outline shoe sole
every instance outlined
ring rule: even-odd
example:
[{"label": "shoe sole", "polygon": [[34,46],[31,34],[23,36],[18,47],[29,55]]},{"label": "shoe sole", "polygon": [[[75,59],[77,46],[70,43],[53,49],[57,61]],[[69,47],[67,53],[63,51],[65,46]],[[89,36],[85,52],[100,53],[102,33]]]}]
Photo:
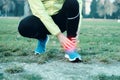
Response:
[{"label": "shoe sole", "polygon": [[68,55],[66,54],[65,53],[65,58],[66,58],[71,62],[82,62],[82,59],[79,57],[73,58],[75,59],[70,59]]},{"label": "shoe sole", "polygon": [[45,51],[41,52],[42,53],[35,51],[34,55],[35,54],[36,55],[40,55],[45,53]]}]

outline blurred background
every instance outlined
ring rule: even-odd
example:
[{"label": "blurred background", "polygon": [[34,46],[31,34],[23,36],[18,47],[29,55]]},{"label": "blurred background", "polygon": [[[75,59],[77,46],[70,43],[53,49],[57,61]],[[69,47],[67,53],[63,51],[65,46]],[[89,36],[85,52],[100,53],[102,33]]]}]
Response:
[{"label": "blurred background", "polygon": [[[83,13],[83,18],[97,18],[112,19],[120,19],[120,0],[83,0],[83,11],[82,15]],[[7,16],[11,17],[9,16],[15,17],[17,17],[26,16],[24,15],[29,14],[27,10],[26,4],[26,0],[0,0],[0,16],[3,17],[9,17]]]}]

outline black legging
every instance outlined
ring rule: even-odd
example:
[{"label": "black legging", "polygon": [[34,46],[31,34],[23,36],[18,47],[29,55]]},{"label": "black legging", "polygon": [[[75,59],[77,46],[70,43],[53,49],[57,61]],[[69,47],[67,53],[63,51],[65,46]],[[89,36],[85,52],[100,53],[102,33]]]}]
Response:
[{"label": "black legging", "polygon": [[[65,0],[65,1],[62,8],[58,13],[59,14],[53,15],[51,16],[55,23],[56,24],[57,24],[61,31],[61,32],[65,32],[63,31],[67,30],[67,37],[75,37],[77,34],[77,32],[79,20],[80,15],[79,14],[79,5],[77,1],[78,0]],[[26,37],[38,39],[43,39],[47,36],[46,35],[50,34],[50,33],[44,25],[40,19],[33,15],[29,16],[25,18],[22,20],[21,21],[18,28],[19,33],[23,36]]]}]

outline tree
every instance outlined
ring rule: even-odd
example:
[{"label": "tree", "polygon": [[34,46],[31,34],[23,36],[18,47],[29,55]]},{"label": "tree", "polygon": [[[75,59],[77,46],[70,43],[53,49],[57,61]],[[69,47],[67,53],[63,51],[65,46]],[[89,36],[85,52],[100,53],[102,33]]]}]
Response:
[{"label": "tree", "polygon": [[85,0],[81,0],[83,1],[82,12],[83,17],[87,16],[85,14]]},{"label": "tree", "polygon": [[25,0],[0,0],[0,16],[23,16],[24,12],[24,1],[27,1]]},{"label": "tree", "polygon": [[109,1],[111,0],[105,0],[104,3],[104,14],[105,12],[104,17],[105,18],[108,16],[112,16],[112,15],[114,11],[114,5]]},{"label": "tree", "polygon": [[25,1],[24,6],[24,17],[25,17],[31,14],[31,9],[30,11],[29,5],[27,1]]},{"label": "tree", "polygon": [[99,17],[103,17],[104,15],[104,2],[102,0],[98,0],[97,3],[97,12],[99,16]]},{"label": "tree", "polygon": [[2,8],[5,3],[5,1],[4,0],[0,0],[0,17],[2,14]]},{"label": "tree", "polygon": [[120,0],[115,0],[114,4],[116,8],[116,10],[114,14],[113,15],[115,18],[120,19]]},{"label": "tree", "polygon": [[90,15],[92,18],[96,18],[98,14],[97,13],[97,1],[96,0],[92,0],[91,7],[90,5],[91,10]]},{"label": "tree", "polygon": [[16,6],[15,11],[15,16],[23,16],[24,14],[24,1],[26,0],[12,0],[14,1]]},{"label": "tree", "polygon": [[13,16],[14,15],[15,7],[15,3],[11,0],[6,0],[6,2],[3,6],[3,8],[2,8],[4,12],[4,16]]},{"label": "tree", "polygon": [[107,16],[112,16],[113,12],[115,12],[114,7],[114,5],[109,1],[111,0],[98,0],[97,7],[97,12],[100,17],[107,18]]}]

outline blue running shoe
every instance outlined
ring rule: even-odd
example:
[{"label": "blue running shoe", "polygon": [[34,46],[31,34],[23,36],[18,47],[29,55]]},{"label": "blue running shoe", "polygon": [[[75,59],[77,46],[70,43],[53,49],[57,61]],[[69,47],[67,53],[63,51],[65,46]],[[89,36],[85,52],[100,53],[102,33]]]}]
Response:
[{"label": "blue running shoe", "polygon": [[82,62],[81,56],[75,51],[66,51],[65,58],[67,58],[69,61],[74,62]]},{"label": "blue running shoe", "polygon": [[38,39],[38,43],[37,46],[35,50],[35,54],[41,54],[45,52],[46,50],[46,45],[49,39],[48,35],[46,38],[47,39],[41,40],[43,39],[39,40]]}]

